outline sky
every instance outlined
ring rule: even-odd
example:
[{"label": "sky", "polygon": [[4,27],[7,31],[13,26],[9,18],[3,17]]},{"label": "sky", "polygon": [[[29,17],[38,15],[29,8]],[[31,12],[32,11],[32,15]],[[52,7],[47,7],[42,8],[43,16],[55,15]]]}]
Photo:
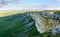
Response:
[{"label": "sky", "polygon": [[0,10],[60,10],[60,0],[0,0]]}]

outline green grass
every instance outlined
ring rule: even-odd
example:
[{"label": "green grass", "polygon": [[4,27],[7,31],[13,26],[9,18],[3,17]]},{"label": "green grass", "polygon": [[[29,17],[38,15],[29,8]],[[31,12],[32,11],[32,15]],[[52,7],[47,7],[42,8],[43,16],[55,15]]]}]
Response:
[{"label": "green grass", "polygon": [[[21,19],[23,16],[21,16],[21,14],[16,14],[19,16],[13,15],[4,17],[0,17],[0,37],[42,37],[40,36],[45,37],[49,36],[48,35],[48,34],[52,37],[60,37],[60,33],[55,35],[53,34],[50,33],[52,32],[48,33],[50,32],[46,32],[42,34],[40,34],[37,30],[35,26],[35,21],[29,16],[25,18],[28,18],[27,21],[30,17],[30,20],[26,23],[24,23],[24,19],[22,22]],[[29,26],[27,25],[30,23],[32,22],[34,23]],[[22,15],[26,16],[26,14],[22,14]],[[26,20],[25,19],[25,21],[26,21]]]}]

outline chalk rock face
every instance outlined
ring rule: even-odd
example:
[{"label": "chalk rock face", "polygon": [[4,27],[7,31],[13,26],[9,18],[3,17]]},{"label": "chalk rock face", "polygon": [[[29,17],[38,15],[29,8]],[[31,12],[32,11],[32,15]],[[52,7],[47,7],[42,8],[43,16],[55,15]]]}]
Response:
[{"label": "chalk rock face", "polygon": [[[40,33],[43,33],[50,30],[51,29],[57,28],[58,26],[60,26],[59,24],[59,20],[56,20],[56,18],[55,17],[57,17],[54,14],[50,14],[49,12],[36,12],[36,13],[30,13],[30,16],[32,16],[33,19],[35,20],[35,25],[36,25],[37,29]],[[55,17],[54,17],[55,16]]]}]

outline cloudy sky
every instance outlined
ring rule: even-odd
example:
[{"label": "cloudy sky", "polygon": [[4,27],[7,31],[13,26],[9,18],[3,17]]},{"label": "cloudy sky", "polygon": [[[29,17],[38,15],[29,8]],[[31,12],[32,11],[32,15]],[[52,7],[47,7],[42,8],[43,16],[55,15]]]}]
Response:
[{"label": "cloudy sky", "polygon": [[50,9],[55,10],[60,10],[60,0],[0,0],[0,10],[52,10]]}]

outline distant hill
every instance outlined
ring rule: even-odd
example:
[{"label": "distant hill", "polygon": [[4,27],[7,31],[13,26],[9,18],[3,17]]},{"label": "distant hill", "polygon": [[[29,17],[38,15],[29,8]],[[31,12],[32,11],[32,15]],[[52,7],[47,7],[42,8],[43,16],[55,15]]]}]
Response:
[{"label": "distant hill", "polygon": [[42,11],[40,10],[0,10],[0,18],[2,16],[6,16],[14,14],[23,13],[30,12],[35,11],[33,12],[38,11]]}]

